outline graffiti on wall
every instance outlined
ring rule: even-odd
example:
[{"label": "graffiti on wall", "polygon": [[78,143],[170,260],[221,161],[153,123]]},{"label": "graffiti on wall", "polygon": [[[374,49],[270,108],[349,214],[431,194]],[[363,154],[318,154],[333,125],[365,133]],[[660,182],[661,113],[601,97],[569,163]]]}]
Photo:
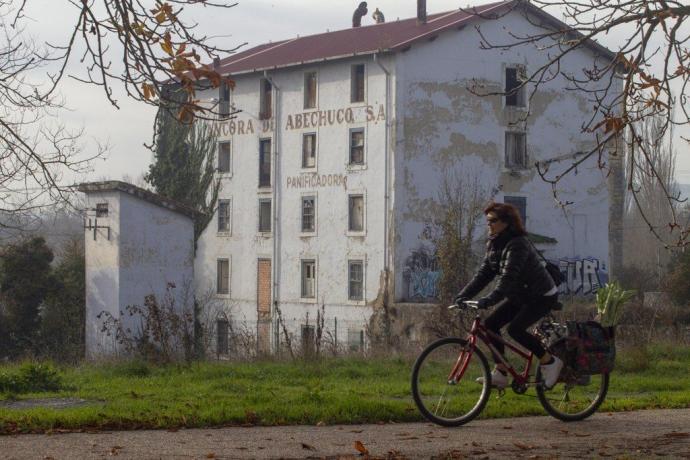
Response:
[{"label": "graffiti on wall", "polygon": [[556,262],[567,281],[559,287],[561,294],[580,295],[585,295],[594,293],[600,287],[604,285],[608,282],[608,272],[605,263],[601,263],[597,258],[570,258],[566,259],[561,259]]},{"label": "graffiti on wall", "polygon": [[432,252],[424,246],[420,246],[409,255],[406,260],[403,272],[403,281],[407,287],[406,291],[408,300],[422,301],[428,299],[435,299],[438,295],[438,281],[440,277],[440,272],[438,268],[436,258]]}]

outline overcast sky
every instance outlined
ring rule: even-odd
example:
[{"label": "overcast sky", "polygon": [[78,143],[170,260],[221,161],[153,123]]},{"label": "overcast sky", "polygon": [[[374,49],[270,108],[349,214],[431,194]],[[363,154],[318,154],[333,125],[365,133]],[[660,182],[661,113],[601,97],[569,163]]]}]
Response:
[{"label": "overcast sky", "polygon": [[[120,107],[119,111],[109,104],[100,88],[83,84],[71,79],[65,79],[60,90],[70,110],[63,113],[62,118],[67,125],[85,130],[84,150],[96,149],[96,141],[110,144],[109,157],[94,164],[94,171],[87,177],[75,178],[75,181],[128,178],[135,181],[145,172],[151,160],[151,153],[142,144],[150,142],[155,111],[152,107],[126,99],[125,94],[116,94]],[[267,42],[350,27],[352,14],[360,0],[239,0],[238,5],[230,9],[203,8],[196,6],[187,8],[199,25],[199,29],[210,36],[219,36],[216,40],[228,49],[247,42],[246,48]],[[63,0],[35,0],[28,3],[32,9],[27,11],[31,21],[28,28],[38,41],[50,40],[55,43],[65,43],[69,25],[73,24],[78,11]],[[373,24],[371,14],[377,6],[384,14],[388,22],[416,16],[416,0],[368,0],[369,12],[362,25]],[[429,14],[447,11],[463,6],[484,4],[490,1],[429,0],[427,4]],[[690,184],[690,154],[686,143],[679,142],[678,180]],[[601,43],[613,50],[617,49],[617,38],[613,34]],[[77,61],[72,66],[74,72],[79,73]]]}]

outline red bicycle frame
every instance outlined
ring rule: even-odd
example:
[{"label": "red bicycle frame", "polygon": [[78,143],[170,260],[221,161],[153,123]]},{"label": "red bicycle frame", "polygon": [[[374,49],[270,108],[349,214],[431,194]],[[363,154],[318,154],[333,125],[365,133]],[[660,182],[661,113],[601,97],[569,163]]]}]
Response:
[{"label": "red bicycle frame", "polygon": [[[477,339],[481,340],[501,362],[506,369],[512,376],[516,384],[523,385],[528,383],[532,361],[534,356],[532,352],[528,353],[507,342],[500,336],[489,330],[482,324],[480,316],[476,316],[474,320],[469,334],[467,338],[468,345],[467,349],[462,351],[448,377],[449,382],[457,383],[461,379],[465,372],[473,352],[477,345]],[[526,360],[526,365],[522,373],[518,373],[495,347],[490,340],[492,339],[499,342],[506,346],[516,354]]]}]

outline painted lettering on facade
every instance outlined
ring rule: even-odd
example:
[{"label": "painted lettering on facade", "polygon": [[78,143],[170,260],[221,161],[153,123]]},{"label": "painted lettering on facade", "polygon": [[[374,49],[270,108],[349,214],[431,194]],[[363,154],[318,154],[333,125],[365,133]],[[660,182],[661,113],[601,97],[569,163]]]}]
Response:
[{"label": "painted lettering on facade", "polygon": [[605,264],[594,258],[586,258],[582,259],[576,258],[571,259],[560,259],[557,263],[567,282],[558,287],[562,294],[580,295],[587,295],[593,293],[608,282],[608,272]]},{"label": "painted lettering on facade", "polygon": [[436,259],[432,252],[424,246],[420,246],[419,248],[411,252],[410,256],[407,257],[403,271],[403,281],[406,285],[407,296],[408,300],[424,301],[438,298],[438,283],[441,273],[438,268]]},{"label": "painted lettering on facade", "polygon": [[346,191],[347,187],[347,176],[340,174],[327,174],[320,175],[316,173],[308,173],[297,176],[291,176],[287,177],[287,188],[297,188],[301,189],[306,188],[312,189],[315,188],[338,187],[342,186]]},{"label": "painted lettering on facade", "polygon": [[[336,109],[313,111],[287,115],[285,130],[291,130],[315,128],[326,126],[349,124],[364,120],[356,120],[355,111],[351,108]],[[374,122],[385,121],[385,110],[383,105],[379,105],[379,107],[367,106],[365,110],[366,118],[366,122]]]}]

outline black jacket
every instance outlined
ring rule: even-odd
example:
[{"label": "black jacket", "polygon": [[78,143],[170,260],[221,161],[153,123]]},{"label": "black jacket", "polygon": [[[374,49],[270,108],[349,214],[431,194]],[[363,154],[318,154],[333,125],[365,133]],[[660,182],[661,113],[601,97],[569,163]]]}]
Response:
[{"label": "black jacket", "polygon": [[537,253],[533,245],[528,241],[526,236],[516,235],[512,233],[507,229],[495,238],[488,241],[486,254],[483,262],[474,277],[462,290],[459,295],[468,298],[473,298],[478,293],[498,275],[498,280],[495,289],[486,297],[492,305],[506,298],[541,296],[556,286],[543,265],[541,257]]}]

